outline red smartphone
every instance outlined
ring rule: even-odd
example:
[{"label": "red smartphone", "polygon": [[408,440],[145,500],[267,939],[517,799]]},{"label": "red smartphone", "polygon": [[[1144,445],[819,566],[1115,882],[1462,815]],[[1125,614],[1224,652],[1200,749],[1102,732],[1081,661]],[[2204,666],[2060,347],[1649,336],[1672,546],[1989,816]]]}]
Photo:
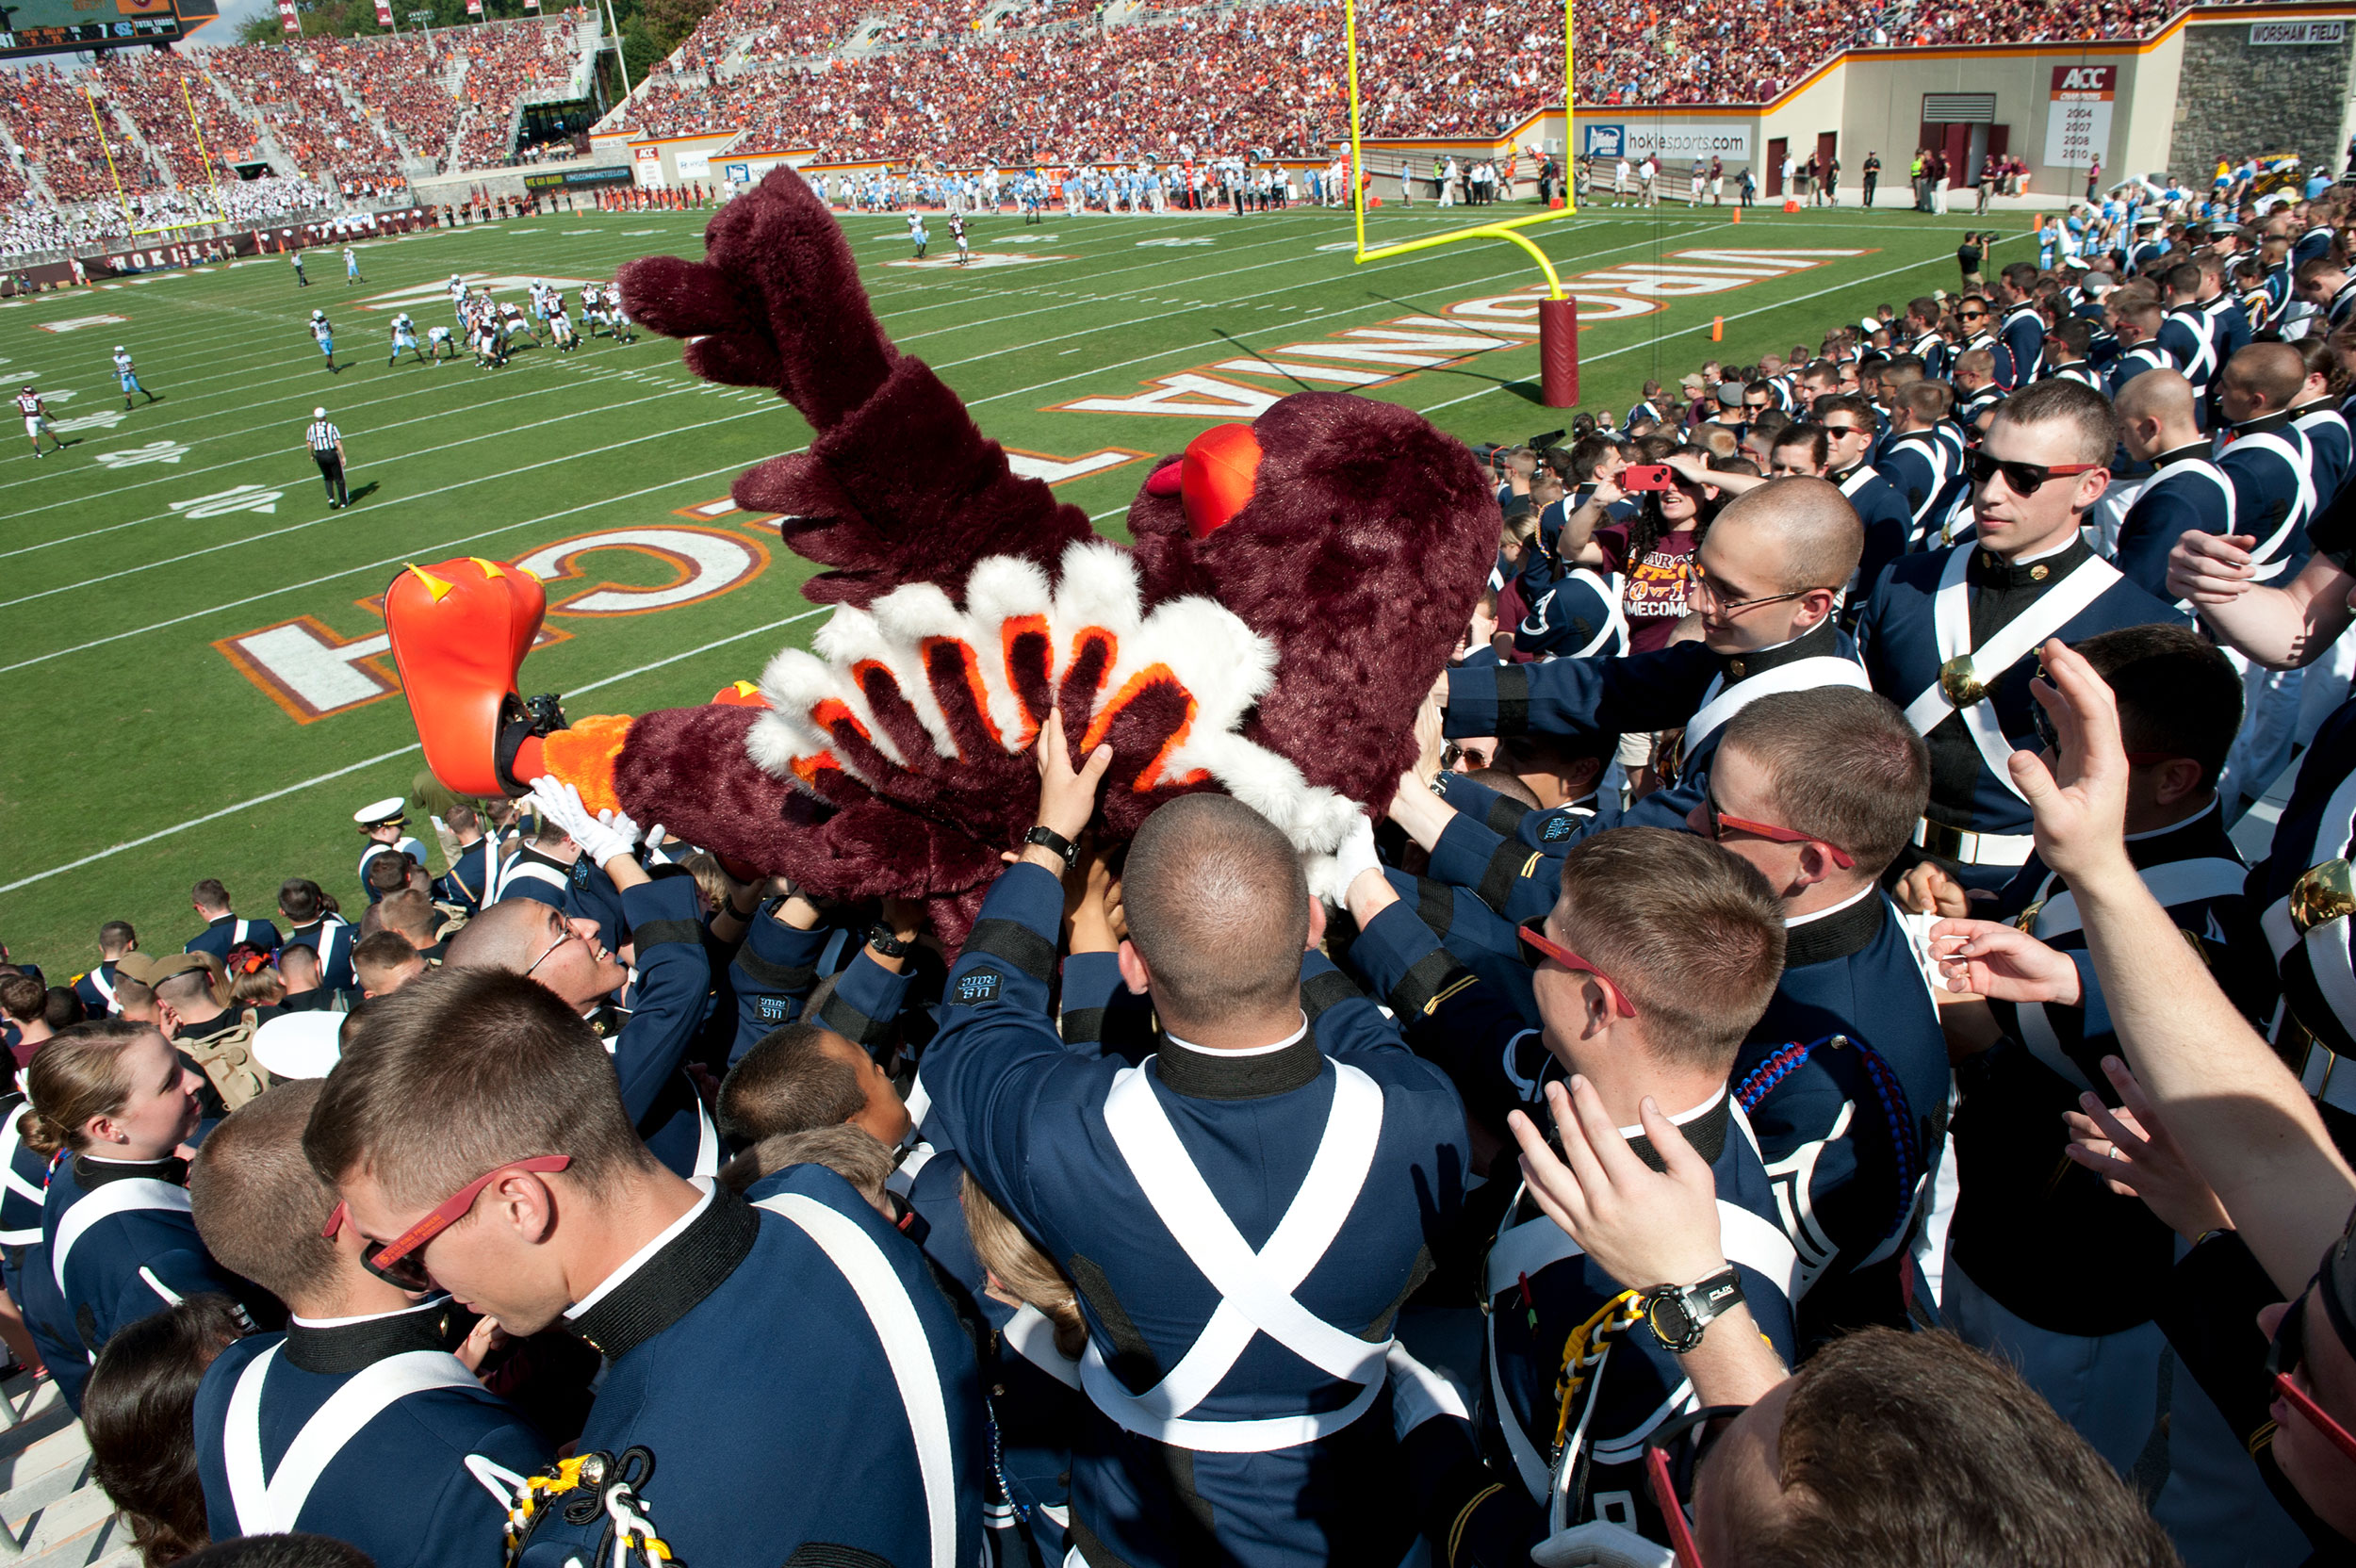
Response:
[{"label": "red smartphone", "polygon": [[1675,481],[1674,471],[1666,465],[1631,465],[1621,472],[1617,479],[1618,486],[1625,492],[1663,491],[1673,487]]}]

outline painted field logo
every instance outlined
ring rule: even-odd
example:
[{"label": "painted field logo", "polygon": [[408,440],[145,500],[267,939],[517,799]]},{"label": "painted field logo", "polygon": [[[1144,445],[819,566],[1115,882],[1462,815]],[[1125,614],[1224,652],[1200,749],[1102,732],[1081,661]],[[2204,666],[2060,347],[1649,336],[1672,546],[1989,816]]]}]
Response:
[{"label": "painted field logo", "polygon": [[[1318,339],[1255,348],[1251,356],[1219,360],[1145,383],[1143,391],[1089,397],[1053,406],[1047,411],[1249,420],[1303,384],[1358,390],[1392,384],[1418,372],[1441,368],[1498,350],[1528,347],[1535,341],[1542,284],[1518,290],[1456,302],[1435,314],[1399,317],[1376,325],[1345,328]],[[1651,314],[1664,308],[1664,302],[1706,297],[1872,253],[1870,250],[1773,250],[1697,249],[1675,253],[1657,263],[1637,263],[1593,271],[1564,280],[1566,291],[1578,300],[1581,327]]]},{"label": "painted field logo", "polygon": [[[966,270],[981,270],[1072,259],[1071,255],[1018,253],[973,252]],[[886,267],[932,270],[957,268],[958,264],[954,254],[889,260],[879,264]]]},{"label": "painted field logo", "polygon": [[65,334],[94,327],[126,322],[128,318],[114,314],[97,314],[38,323],[40,330],[57,334]]}]

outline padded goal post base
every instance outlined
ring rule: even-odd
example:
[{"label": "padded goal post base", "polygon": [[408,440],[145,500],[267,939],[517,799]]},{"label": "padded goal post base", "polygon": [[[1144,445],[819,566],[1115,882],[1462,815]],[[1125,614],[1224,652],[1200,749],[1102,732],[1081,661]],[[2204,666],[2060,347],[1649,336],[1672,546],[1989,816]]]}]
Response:
[{"label": "padded goal post base", "polygon": [[1539,336],[1542,403],[1550,408],[1575,407],[1579,400],[1577,300],[1569,297],[1560,299],[1544,299],[1539,302]]}]

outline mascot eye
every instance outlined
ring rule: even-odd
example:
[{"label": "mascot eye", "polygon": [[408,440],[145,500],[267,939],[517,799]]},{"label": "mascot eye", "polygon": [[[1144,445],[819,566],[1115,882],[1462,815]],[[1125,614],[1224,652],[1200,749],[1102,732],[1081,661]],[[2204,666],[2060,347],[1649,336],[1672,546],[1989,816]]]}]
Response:
[{"label": "mascot eye", "polygon": [[[1228,424],[1208,429],[1188,445],[1181,463],[1180,489],[1190,531],[1196,539],[1203,539],[1234,518],[1252,498],[1262,450],[1249,425]],[[1157,473],[1148,485],[1161,478]]]}]

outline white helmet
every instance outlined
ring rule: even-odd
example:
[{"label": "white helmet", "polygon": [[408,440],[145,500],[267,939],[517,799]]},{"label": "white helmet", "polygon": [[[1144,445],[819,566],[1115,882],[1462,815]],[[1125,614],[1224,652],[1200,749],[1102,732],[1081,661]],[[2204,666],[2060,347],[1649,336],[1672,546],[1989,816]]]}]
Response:
[{"label": "white helmet", "polygon": [[315,407],[313,416],[315,419],[324,419],[327,416],[327,412],[323,406]]},{"label": "white helmet", "polygon": [[323,310],[316,309],[311,313],[313,319],[323,319]]},{"label": "white helmet", "polygon": [[125,351],[123,345],[115,345],[113,351],[117,353],[122,353]]}]

